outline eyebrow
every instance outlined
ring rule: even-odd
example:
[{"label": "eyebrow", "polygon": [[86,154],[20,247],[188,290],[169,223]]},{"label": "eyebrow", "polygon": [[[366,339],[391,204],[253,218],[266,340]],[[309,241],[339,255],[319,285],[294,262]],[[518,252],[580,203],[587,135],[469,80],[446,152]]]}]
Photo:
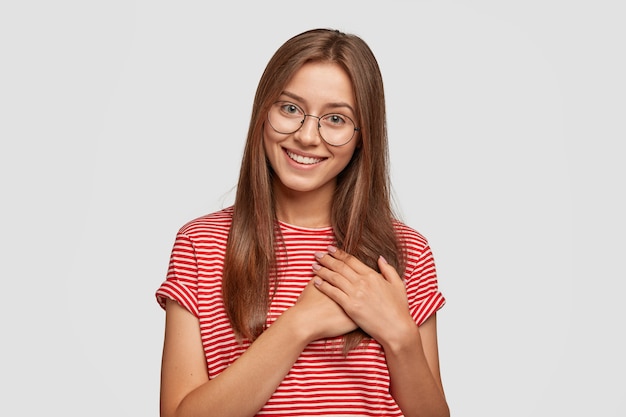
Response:
[{"label": "eyebrow", "polygon": [[[325,104],[325,107],[338,108],[347,108],[351,111],[353,115],[356,115],[356,113],[352,106],[347,103],[343,102],[331,102]],[[306,99],[296,94],[292,93],[288,91],[284,91],[280,94],[290,97],[294,100],[299,101],[303,103],[306,103]]]}]

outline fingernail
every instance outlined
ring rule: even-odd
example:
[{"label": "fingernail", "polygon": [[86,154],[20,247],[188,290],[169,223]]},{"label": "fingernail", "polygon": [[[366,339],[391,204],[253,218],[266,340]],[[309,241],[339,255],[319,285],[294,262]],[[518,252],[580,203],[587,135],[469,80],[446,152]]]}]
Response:
[{"label": "fingernail", "polygon": [[331,254],[336,252],[337,250],[337,248],[335,246],[329,245],[327,249],[330,254],[331,252]]},{"label": "fingernail", "polygon": [[388,264],[387,260],[386,260],[381,254],[379,258],[386,264]]},{"label": "fingernail", "polygon": [[320,286],[322,284],[322,280],[319,278],[314,278],[313,282],[315,286]]},{"label": "fingernail", "polygon": [[315,255],[314,253],[315,258],[319,260],[320,259],[325,255],[323,252],[315,252]]},{"label": "fingernail", "polygon": [[312,264],[312,269],[315,271],[319,271],[321,269],[321,265],[316,262]]}]

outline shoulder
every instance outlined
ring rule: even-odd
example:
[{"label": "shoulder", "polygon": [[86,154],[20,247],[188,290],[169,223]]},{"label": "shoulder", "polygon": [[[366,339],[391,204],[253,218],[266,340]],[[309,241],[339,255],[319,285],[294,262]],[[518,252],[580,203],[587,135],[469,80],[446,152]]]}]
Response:
[{"label": "shoulder", "polygon": [[404,257],[405,275],[406,283],[411,282],[419,286],[423,285],[436,287],[436,272],[434,258],[430,245],[426,237],[416,230],[400,222],[394,222],[394,225]]},{"label": "shoulder", "polygon": [[400,221],[395,220],[393,224],[397,236],[402,246],[403,246],[409,251],[414,251],[421,252],[429,246],[427,238],[415,229],[407,225]]},{"label": "shoulder", "polygon": [[227,238],[232,222],[233,207],[231,206],[221,210],[198,217],[184,224],[179,230],[178,234],[187,236],[192,239],[210,236]]}]

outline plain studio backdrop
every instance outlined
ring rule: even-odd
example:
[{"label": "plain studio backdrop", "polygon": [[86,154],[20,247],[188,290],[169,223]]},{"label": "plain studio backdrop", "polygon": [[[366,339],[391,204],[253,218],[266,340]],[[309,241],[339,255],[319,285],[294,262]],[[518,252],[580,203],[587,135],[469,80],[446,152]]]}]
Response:
[{"label": "plain studio backdrop", "polygon": [[330,27],[361,35],[377,55],[385,80],[394,192],[403,220],[427,236],[433,248],[446,305],[438,314],[442,375],[453,416],[625,416],[623,287],[624,269],[624,116],[626,112],[625,17],[620,1],[544,1],[232,2],[116,1],[4,1],[0,7],[0,88],[1,274],[2,281],[0,378],[3,388],[0,402],[7,415],[157,416],[164,315],[153,296],[164,277],[176,230],[190,219],[232,204],[255,87],[271,54],[288,38],[309,28]]}]

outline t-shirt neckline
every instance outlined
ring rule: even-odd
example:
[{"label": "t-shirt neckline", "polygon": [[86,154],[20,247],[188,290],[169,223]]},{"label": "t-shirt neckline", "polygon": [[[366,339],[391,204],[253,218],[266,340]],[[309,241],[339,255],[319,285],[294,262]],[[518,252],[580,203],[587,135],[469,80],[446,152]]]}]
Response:
[{"label": "t-shirt neckline", "polygon": [[312,227],[307,227],[303,226],[295,225],[282,221],[278,220],[278,224],[279,224],[281,229],[284,229],[296,231],[314,233],[325,233],[332,232],[332,226]]}]

